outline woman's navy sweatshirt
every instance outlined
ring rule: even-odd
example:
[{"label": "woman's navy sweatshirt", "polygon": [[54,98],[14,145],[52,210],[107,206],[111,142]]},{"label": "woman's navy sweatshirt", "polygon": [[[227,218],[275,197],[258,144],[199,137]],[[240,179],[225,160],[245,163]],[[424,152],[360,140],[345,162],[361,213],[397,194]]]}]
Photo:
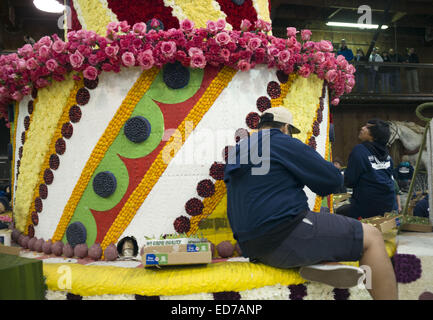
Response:
[{"label": "woman's navy sweatshirt", "polygon": [[354,147],[349,157],[348,165],[345,171],[344,178],[346,187],[353,188],[353,193],[351,199],[351,211],[350,216],[354,218],[366,218],[384,214],[391,211],[396,200],[394,179],[393,176],[393,162],[385,147],[374,143],[363,143]]},{"label": "woman's navy sweatshirt", "polygon": [[[306,186],[319,195],[325,196],[335,192],[343,183],[342,175],[332,163],[323,159],[319,153],[299,140],[291,137],[276,129],[260,131],[251,135],[248,139],[241,140],[236,146],[236,152],[229,156],[225,169],[225,181],[227,188],[227,214],[234,236],[240,243],[258,238],[270,232],[300,214],[309,210],[306,195],[303,189]],[[254,158],[254,154],[261,154],[260,163]],[[254,172],[259,168],[263,172]]]}]

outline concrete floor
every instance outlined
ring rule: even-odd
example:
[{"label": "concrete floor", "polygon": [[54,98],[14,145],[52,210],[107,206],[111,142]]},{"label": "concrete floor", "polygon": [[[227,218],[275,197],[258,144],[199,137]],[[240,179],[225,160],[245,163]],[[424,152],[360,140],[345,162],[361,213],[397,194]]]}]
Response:
[{"label": "concrete floor", "polygon": [[401,232],[397,237],[398,244],[397,249],[398,254],[413,254],[419,256],[433,256],[433,233],[406,232]]}]

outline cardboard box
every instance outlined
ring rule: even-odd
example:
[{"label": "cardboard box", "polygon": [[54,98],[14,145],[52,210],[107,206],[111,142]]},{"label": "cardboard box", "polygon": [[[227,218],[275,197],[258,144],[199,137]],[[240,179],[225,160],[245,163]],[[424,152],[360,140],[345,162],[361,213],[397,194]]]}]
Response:
[{"label": "cardboard box", "polygon": [[386,233],[398,228],[400,226],[402,217],[403,216],[400,215],[396,216],[384,216],[386,217],[379,216],[373,217],[366,219],[363,220],[363,222],[370,224],[374,226],[379,229],[382,233]]},{"label": "cardboard box", "polygon": [[19,255],[21,249],[20,247],[16,247],[1,245],[0,243],[0,254],[18,255]]},{"label": "cardboard box", "polygon": [[401,225],[401,230],[405,231],[422,232],[432,232],[433,230],[433,226],[430,224],[418,224],[406,223]]},{"label": "cardboard box", "polygon": [[145,267],[179,265],[202,264],[210,263],[212,259],[212,254],[210,244],[209,242],[198,242],[196,243],[165,245],[145,245],[143,248],[142,262]]}]

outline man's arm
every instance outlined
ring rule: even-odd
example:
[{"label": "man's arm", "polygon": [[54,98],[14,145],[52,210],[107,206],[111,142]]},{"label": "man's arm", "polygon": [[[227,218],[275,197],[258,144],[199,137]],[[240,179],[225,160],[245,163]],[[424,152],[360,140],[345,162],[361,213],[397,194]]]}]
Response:
[{"label": "man's arm", "polygon": [[293,139],[291,143],[287,140],[287,142],[278,145],[278,154],[283,165],[304,185],[311,189],[315,193],[321,196],[325,196],[334,193],[343,183],[343,178],[339,170],[330,162],[323,159],[321,155],[312,148],[303,143],[297,139]]}]

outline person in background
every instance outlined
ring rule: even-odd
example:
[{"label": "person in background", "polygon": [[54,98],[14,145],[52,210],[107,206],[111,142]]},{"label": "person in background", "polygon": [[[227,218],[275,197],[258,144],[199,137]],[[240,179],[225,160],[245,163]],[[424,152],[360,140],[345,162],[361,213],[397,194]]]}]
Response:
[{"label": "person in background", "polygon": [[352,50],[348,48],[346,44],[346,40],[342,38],[340,48],[337,52],[337,55],[343,55],[348,62],[352,61],[354,57]]},{"label": "person in background", "polygon": [[[333,161],[334,166],[340,171],[344,178],[344,172],[343,165],[342,161],[338,158],[336,157]],[[344,182],[340,187],[335,193],[336,194],[347,193],[347,189],[344,185]]]},{"label": "person in background", "polygon": [[[394,93],[400,93],[401,91],[400,67],[388,67],[389,70],[391,74],[390,77],[390,82],[391,92]],[[403,61],[401,56],[397,53],[395,53],[394,49],[391,48],[388,55],[390,64],[391,63],[400,63]]]},{"label": "person in background", "polygon": [[[373,66],[369,66],[367,67],[369,71],[368,82],[368,87],[369,93],[374,93],[374,92],[378,93],[378,87],[376,84],[377,78],[377,74],[379,70],[379,66],[375,65]],[[378,52],[378,48],[374,47],[372,53],[369,58],[369,62],[380,63],[384,62],[382,58]]]},{"label": "person in background", "polygon": [[30,36],[28,35],[24,35],[24,37],[23,38],[25,43],[28,44],[34,45],[35,44],[35,40]]},{"label": "person in background", "polygon": [[[390,93],[390,84],[391,72],[390,68],[385,66],[386,67],[381,67],[379,72],[380,76],[381,84],[381,89],[382,93]],[[388,52],[384,51],[382,54],[382,58],[384,63],[388,63],[391,62],[389,56],[388,57]]]},{"label": "person in background", "polygon": [[393,162],[386,145],[390,136],[389,123],[378,119],[371,119],[360,129],[359,138],[362,143],[355,146],[350,154],[347,167],[344,174],[345,187],[353,188],[353,193],[350,199],[350,205],[349,212],[344,214],[356,219],[361,218],[362,219],[384,214],[393,210],[396,201],[394,177],[393,176]]},{"label": "person in background", "polygon": [[408,192],[411,180],[413,175],[414,169],[412,165],[407,161],[402,161],[404,162],[400,162],[398,166],[394,169],[394,176],[397,180],[400,189],[404,192]]},{"label": "person in background", "polygon": [[[356,83],[355,88],[356,92],[360,92],[358,93],[364,92],[365,81],[365,77],[366,71],[365,66],[361,65],[356,65],[355,81]],[[358,48],[355,55],[354,60],[356,62],[366,62],[367,60],[365,56],[364,51],[360,48]]]},{"label": "person in background", "polygon": [[417,202],[415,206],[413,211],[413,215],[416,216],[420,217],[429,218],[429,195],[427,194],[426,196]]},{"label": "person in background", "polygon": [[[408,88],[408,92],[411,93],[419,93],[420,91],[419,87],[418,72],[417,68],[413,67],[406,67],[406,73]],[[405,58],[404,62],[409,63],[419,63],[419,59],[416,53],[414,48],[409,48],[408,51],[407,55]]]},{"label": "person in background", "polygon": [[11,210],[10,205],[10,197],[9,186],[3,186],[0,190],[0,214]]}]

